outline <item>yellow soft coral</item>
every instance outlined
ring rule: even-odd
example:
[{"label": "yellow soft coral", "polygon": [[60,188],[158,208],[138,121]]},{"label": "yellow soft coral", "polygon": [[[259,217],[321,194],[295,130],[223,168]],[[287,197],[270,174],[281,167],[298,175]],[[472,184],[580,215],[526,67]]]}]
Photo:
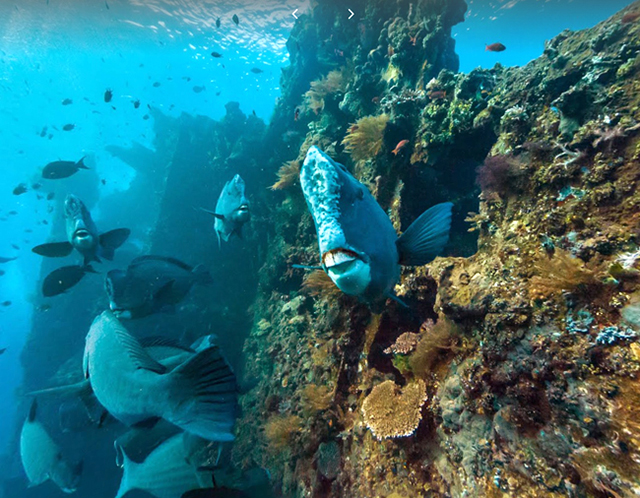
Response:
[{"label": "yellow soft coral", "polygon": [[300,162],[293,160],[295,161],[288,161],[282,165],[277,173],[279,179],[269,188],[273,190],[281,190],[286,189],[294,185],[299,180],[300,168]]},{"label": "yellow soft coral", "polygon": [[350,127],[349,131],[342,143],[355,161],[360,161],[370,159],[374,157],[379,153],[382,146],[384,131],[389,120],[389,116],[385,114],[377,116],[368,116],[360,119]]}]

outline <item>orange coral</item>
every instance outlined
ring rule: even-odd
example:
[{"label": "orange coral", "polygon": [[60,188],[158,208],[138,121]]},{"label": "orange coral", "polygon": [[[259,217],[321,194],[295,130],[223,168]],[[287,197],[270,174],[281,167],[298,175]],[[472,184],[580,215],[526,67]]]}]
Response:
[{"label": "orange coral", "polygon": [[339,296],[341,292],[335,285],[328,275],[323,270],[317,270],[308,274],[305,278],[302,285],[302,291],[307,293],[312,296],[317,297],[323,296],[328,297],[335,297]]},{"label": "orange coral", "polygon": [[572,292],[578,290],[583,290],[590,286],[599,284],[594,271],[578,258],[574,257],[566,251],[556,248],[554,256],[550,259],[536,263],[535,268],[539,274],[531,278],[531,285],[529,291],[531,297],[535,299],[546,297],[551,294],[563,291],[567,291]]},{"label": "orange coral", "polygon": [[282,165],[277,173],[279,179],[269,188],[273,190],[281,190],[286,189],[294,185],[299,180],[300,168],[300,163],[294,160],[286,162]]},{"label": "orange coral", "polygon": [[389,119],[389,115],[383,114],[378,116],[369,116],[361,118],[354,124],[350,128],[342,143],[346,149],[356,161],[366,160],[375,157],[381,150],[383,139],[383,134]]},{"label": "orange coral", "polygon": [[422,418],[421,410],[426,398],[426,383],[420,379],[416,379],[401,389],[393,381],[389,380],[375,386],[362,405],[362,412],[365,423],[377,439],[381,440],[387,438],[411,436],[417,428]]}]

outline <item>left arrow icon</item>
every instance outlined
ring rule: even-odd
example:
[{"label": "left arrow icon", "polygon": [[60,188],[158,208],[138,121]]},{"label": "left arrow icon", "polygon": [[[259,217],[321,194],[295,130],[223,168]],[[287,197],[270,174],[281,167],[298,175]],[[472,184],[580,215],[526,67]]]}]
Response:
[{"label": "left arrow icon", "polygon": [[296,19],[298,19],[298,16],[295,14],[297,13],[299,9],[296,9],[292,14],[292,16]]}]

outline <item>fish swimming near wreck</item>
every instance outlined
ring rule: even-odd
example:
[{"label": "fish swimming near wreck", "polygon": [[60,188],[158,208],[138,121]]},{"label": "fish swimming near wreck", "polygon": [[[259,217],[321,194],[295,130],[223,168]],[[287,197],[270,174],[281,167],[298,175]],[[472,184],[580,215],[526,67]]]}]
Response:
[{"label": "fish swimming near wreck", "polygon": [[75,174],[81,169],[89,169],[84,163],[84,157],[77,162],[71,161],[56,161],[48,163],[43,169],[42,173],[42,177],[46,179],[62,179],[67,178]]},{"label": "fish swimming near wreck", "polygon": [[92,261],[100,262],[102,258],[109,260],[113,259],[115,250],[121,246],[127,239],[130,233],[129,229],[124,228],[112,230],[103,234],[99,234],[96,226],[89,212],[83,202],[77,197],[70,194],[65,200],[64,208],[66,223],[66,232],[68,241],[64,242],[48,243],[34,247],[32,251],[37,254],[48,257],[66,257],[75,249],[83,256],[85,267]]},{"label": "fish swimming near wreck", "polygon": [[50,479],[65,493],[72,493],[77,489],[82,471],[82,462],[76,465],[72,465],[66,460],[58,446],[41,423],[37,419],[37,402],[34,398],[28,416],[23,425],[20,437],[20,454],[23,466],[31,486],[35,486],[43,483]]},{"label": "fish swimming near wreck", "polygon": [[97,273],[90,265],[71,265],[58,268],[47,275],[43,281],[41,289],[44,297],[52,297],[63,293],[70,289],[80,282],[86,273]]},{"label": "fish swimming near wreck", "polygon": [[366,187],[352,176],[344,166],[335,162],[317,147],[311,146],[301,169],[300,180],[304,196],[315,223],[322,264],[320,268],[326,272],[340,290],[346,294],[356,296],[374,309],[379,309],[387,298],[396,298],[392,291],[400,277],[400,265],[418,266],[426,264],[436,257],[448,242],[451,219],[452,203],[444,203],[433,206],[417,218],[399,238],[389,218]]},{"label": "fish swimming near wreck", "polygon": [[106,311],[95,319],[86,338],[83,366],[84,375],[89,381],[97,399],[113,417],[130,426],[161,418],[193,434],[211,441],[230,441],[234,439],[233,431],[238,403],[238,391],[235,376],[217,346],[209,347],[197,353],[176,368],[170,371],[147,353],[139,341],[130,334],[112,312]]},{"label": "fish swimming near wreck", "polygon": [[126,270],[112,270],[108,272],[105,281],[105,287],[110,303],[110,308],[116,316],[124,318],[140,318],[154,313],[173,310],[175,306],[183,300],[195,284],[200,284],[204,285],[212,283],[212,279],[208,271],[201,264],[194,268],[174,258],[150,255],[136,258],[131,262]]},{"label": "fish swimming near wreck", "polygon": [[211,486],[211,477],[209,473],[201,470],[191,461],[189,448],[189,444],[185,442],[185,437],[190,437],[184,433],[180,433],[168,438],[150,453],[142,463],[136,463],[131,460],[126,452],[122,452],[124,472],[116,498],[122,498],[130,491],[135,489],[144,491],[158,498],[180,498],[186,493],[192,490]]},{"label": "fish swimming near wreck", "polygon": [[506,50],[506,46],[501,43],[493,43],[485,46],[485,51],[497,52],[501,52],[505,50]]},{"label": "fish swimming near wreck", "polygon": [[215,217],[214,227],[220,244],[220,238],[226,242],[234,234],[242,238],[242,227],[250,220],[250,205],[248,200],[245,195],[245,182],[237,173],[232,180],[226,182],[221,192],[216,205],[215,211],[211,211],[203,208],[201,209]]}]

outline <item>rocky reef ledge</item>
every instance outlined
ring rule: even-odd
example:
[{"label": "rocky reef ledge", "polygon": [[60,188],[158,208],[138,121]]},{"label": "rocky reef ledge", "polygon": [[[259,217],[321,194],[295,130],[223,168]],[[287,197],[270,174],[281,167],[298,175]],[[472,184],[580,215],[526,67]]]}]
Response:
[{"label": "rocky reef ledge", "polygon": [[[547,43],[542,56],[524,67],[481,69],[459,75],[450,30],[466,12],[463,1],[377,2],[359,2],[362,21],[348,24],[332,1],[319,1],[312,14],[299,19],[288,42],[293,64],[282,76],[283,97],[266,135],[272,155],[266,166],[280,172],[271,199],[275,224],[260,279],[251,333],[245,344],[245,379],[255,386],[242,397],[243,414],[233,455],[238,466],[266,466],[285,497],[348,497],[626,497],[640,494],[640,270],[640,23],[624,15],[640,10],[638,3],[589,30],[561,33]],[[322,274],[291,269],[293,263],[317,264],[316,236],[296,179],[301,161],[310,145],[318,145],[367,184],[400,231],[426,208],[447,199],[455,203],[453,233],[446,254],[425,267],[404,270],[397,292],[411,310],[390,301],[381,315],[336,291]]]}]

